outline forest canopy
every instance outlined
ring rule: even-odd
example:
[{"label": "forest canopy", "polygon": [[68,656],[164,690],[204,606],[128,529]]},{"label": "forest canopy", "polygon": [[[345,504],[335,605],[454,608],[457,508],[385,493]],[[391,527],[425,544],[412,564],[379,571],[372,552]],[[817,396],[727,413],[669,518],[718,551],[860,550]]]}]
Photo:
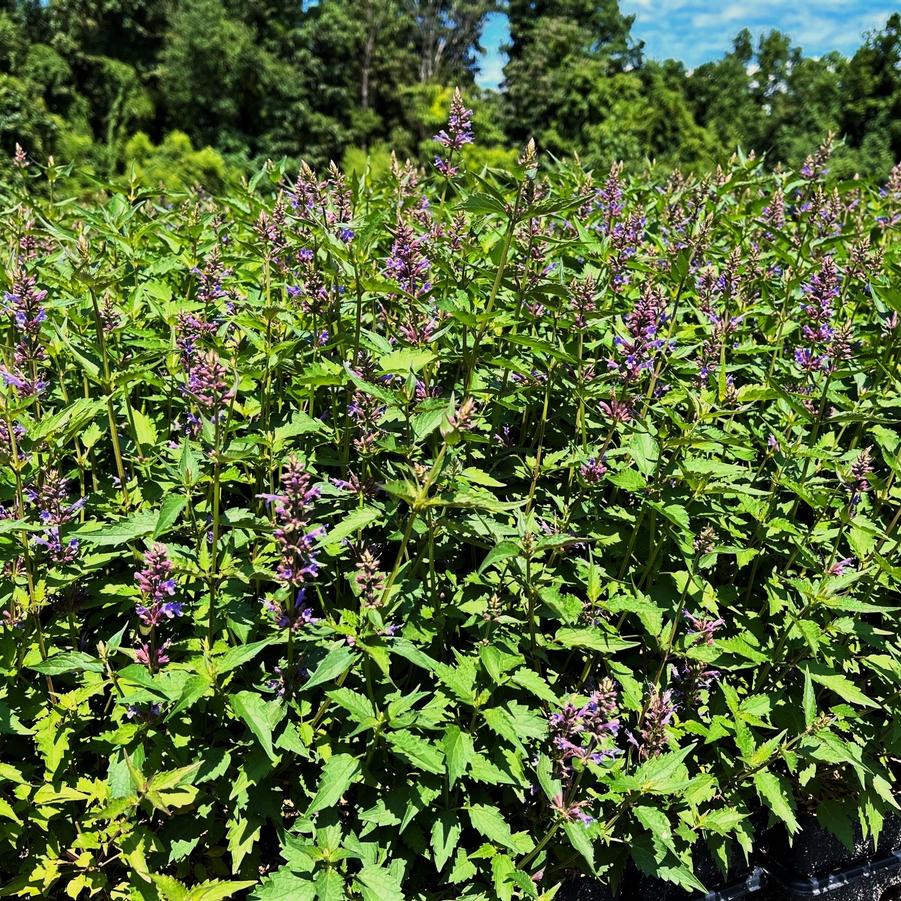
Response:
[{"label": "forest canopy", "polygon": [[[303,3],[274,0],[8,0],[0,9],[0,147],[11,157],[17,143],[34,157],[76,162],[103,177],[132,172],[145,182],[202,184],[215,189],[254,160],[287,158],[291,162],[387,165],[388,147],[421,162],[435,154],[434,138],[454,87],[460,86],[473,108],[480,137],[477,162],[508,163],[512,146],[534,136],[540,148],[560,157],[578,155],[586,165],[603,167],[618,159],[633,167],[646,161],[699,169],[722,162],[738,148],[764,155],[769,165],[797,165],[828,131],[842,141],[833,163],[844,174],[883,178],[901,156],[901,16],[894,14],[851,55],[808,56],[785,34],[773,30],[754,41],[748,30],[739,32],[725,56],[689,71],[680,61],[650,59],[615,0],[324,0]],[[507,14],[510,32],[502,83],[496,91],[476,86],[485,21],[493,11]]]}]

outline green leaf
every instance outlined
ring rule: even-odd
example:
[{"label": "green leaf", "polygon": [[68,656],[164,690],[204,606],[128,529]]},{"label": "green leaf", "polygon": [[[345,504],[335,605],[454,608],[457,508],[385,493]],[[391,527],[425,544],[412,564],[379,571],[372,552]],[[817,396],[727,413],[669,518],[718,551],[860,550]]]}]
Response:
[{"label": "green leaf", "polygon": [[675,854],[677,853],[673,841],[671,825],[669,819],[663,811],[654,807],[639,805],[634,808],[633,813],[640,824],[652,834],[654,841],[667,850]]},{"label": "green leaf", "polygon": [[349,712],[354,720],[359,723],[365,723],[369,721],[375,722],[376,716],[376,710],[371,701],[363,695],[348,688],[341,687],[326,693],[331,701]]},{"label": "green leaf", "polygon": [[638,471],[631,469],[625,469],[608,476],[608,480],[618,487],[628,492],[636,492],[646,487],[647,483],[644,477]]},{"label": "green leaf", "polygon": [[443,811],[435,820],[431,834],[431,845],[434,863],[437,871],[441,872],[456,848],[461,834],[462,828],[456,814],[450,811]]},{"label": "green leaf", "polygon": [[521,833],[513,836],[506,820],[496,806],[484,804],[476,804],[469,807],[468,811],[470,820],[474,829],[494,843],[510,849],[518,853],[529,853],[535,845],[527,834]]},{"label": "green leaf", "polygon": [[362,894],[364,901],[405,901],[399,878],[390,870],[371,864],[365,864],[356,877],[357,886]]},{"label": "green leaf", "polygon": [[512,541],[506,540],[498,543],[486,556],[479,567],[478,572],[482,573],[496,562],[516,557],[520,554],[521,550],[518,544]]},{"label": "green leaf", "polygon": [[585,824],[578,822],[563,822],[563,828],[574,850],[578,851],[588,865],[591,872],[596,873],[594,857],[594,847]]},{"label": "green leaf", "polygon": [[243,691],[236,694],[229,695],[229,702],[234,712],[245,722],[268,756],[273,761],[277,759],[272,742],[272,730],[284,714],[284,710],[278,702],[267,702],[257,693],[250,691]]},{"label": "green leaf", "polygon": [[231,898],[239,892],[256,885],[256,881],[240,881],[208,880],[191,888],[187,896],[187,901],[221,901],[221,899]]},{"label": "green leaf", "polygon": [[171,494],[166,496],[161,506],[153,532],[154,539],[157,539],[166,533],[177,521],[179,516],[188,503],[188,498],[180,494]]},{"label": "green leaf", "polygon": [[76,532],[75,537],[86,543],[101,546],[115,546],[130,542],[153,533],[159,520],[159,514],[153,511],[142,510],[135,513],[130,517],[111,524],[98,529],[93,529],[86,526]]},{"label": "green leaf", "polygon": [[464,775],[473,751],[473,743],[471,737],[454,724],[446,729],[442,746],[444,751],[448,776],[449,788],[452,788],[457,779]]},{"label": "green leaf", "polygon": [[81,398],[55,414],[41,417],[39,423],[29,430],[29,437],[32,441],[37,442],[58,432],[75,433],[85,428],[106,405],[105,400],[99,398],[95,399]]},{"label": "green leaf", "polygon": [[319,541],[319,545],[337,545],[346,538],[363,529],[381,517],[381,512],[373,507],[363,507],[352,511],[334,526],[329,528]]},{"label": "green leaf", "polygon": [[436,360],[435,354],[430,351],[420,350],[412,348],[406,348],[380,356],[379,365],[384,372],[396,373],[417,372],[429,365]]},{"label": "green leaf", "polygon": [[809,668],[811,678],[816,682],[828,688],[848,703],[860,706],[873,707],[879,706],[860,691],[848,677],[830,672],[826,668],[816,664],[811,664]]},{"label": "green leaf", "polygon": [[191,706],[211,689],[209,679],[204,675],[192,675],[184,682],[181,693],[176,703],[165,718],[165,722],[172,720],[180,713]]},{"label": "green leaf", "polygon": [[638,642],[625,640],[607,633],[598,628],[573,628],[565,627],[558,630],[555,636],[555,641],[564,647],[571,648],[583,648],[609,654],[637,646]]},{"label": "green leaf", "polygon": [[315,686],[335,679],[350,667],[356,655],[344,645],[332,650],[325,656],[309,679],[302,685],[301,690],[305,691]]},{"label": "green leaf", "polygon": [[355,758],[347,754],[338,754],[333,756],[326,762],[316,793],[305,814],[308,817],[319,810],[334,807],[353,782],[361,763]]},{"label": "green leaf", "polygon": [[250,901],[314,901],[316,894],[315,885],[311,879],[297,875],[290,870],[289,866],[285,866],[266,877],[249,896]]},{"label": "green leaf", "polygon": [[504,204],[497,199],[488,194],[477,193],[471,195],[464,199],[460,205],[460,209],[470,212],[485,214],[493,214],[506,218],[508,214]]},{"label": "green leaf", "polygon": [[803,694],[803,708],[806,728],[810,728],[816,718],[817,711],[815,693],[811,677],[809,671],[805,669],[805,678]]},{"label": "green leaf", "polygon": [[393,750],[409,761],[418,768],[430,773],[441,774],[445,773],[444,756],[441,750],[437,745],[418,736],[407,730],[396,730],[386,734],[386,739],[391,746]]},{"label": "green leaf", "polygon": [[56,654],[38,663],[28,665],[28,668],[44,675],[53,676],[75,671],[102,673],[104,668],[102,663],[98,660],[85,653],[77,651],[69,651]]},{"label": "green leaf", "polygon": [[754,782],[761,800],[768,806],[777,817],[785,823],[790,833],[794,834],[800,828],[795,815],[795,805],[794,798],[788,784],[784,778],[765,770],[761,770],[754,774]]},{"label": "green leaf", "polygon": [[232,648],[213,660],[213,667],[218,674],[224,674],[241,666],[256,657],[261,650],[273,643],[274,638],[270,637],[256,642]]},{"label": "green leaf", "polygon": [[531,669],[523,667],[512,674],[511,681],[523,688],[538,698],[555,707],[559,706],[560,702],[556,695],[542,676]]},{"label": "green leaf", "polygon": [[134,421],[136,436],[138,444],[147,446],[151,446],[155,445],[158,439],[157,430],[153,420],[143,412],[136,408],[132,408],[132,414]]},{"label": "green leaf", "polygon": [[333,869],[327,869],[318,873],[315,880],[315,889],[317,901],[343,901],[346,897],[344,886],[344,880],[340,873]]}]

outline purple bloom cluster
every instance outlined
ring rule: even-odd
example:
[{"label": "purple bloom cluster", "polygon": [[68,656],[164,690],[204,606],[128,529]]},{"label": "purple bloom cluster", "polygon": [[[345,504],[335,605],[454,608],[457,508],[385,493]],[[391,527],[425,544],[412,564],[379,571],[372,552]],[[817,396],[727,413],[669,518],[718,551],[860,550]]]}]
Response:
[{"label": "purple bloom cluster", "polygon": [[78,555],[80,546],[78,539],[72,538],[64,543],[60,533],[60,527],[72,521],[76,513],[84,507],[87,499],[83,498],[73,503],[69,503],[68,482],[57,470],[49,470],[44,476],[43,481],[38,489],[27,489],[25,493],[30,502],[37,507],[39,518],[46,528],[43,535],[34,539],[34,544],[47,552],[53,562],[61,565],[73,562]]},{"label": "purple bloom cluster", "polygon": [[310,505],[320,494],[319,488],[311,485],[311,480],[303,465],[296,457],[291,457],[287,464],[281,482],[282,493],[278,495],[263,495],[267,500],[273,503],[276,526],[274,536],[281,553],[281,560],[277,569],[278,578],[289,586],[300,587],[310,578],[315,578],[319,570],[318,562],[313,552],[314,544],[325,532],[324,528],[310,529],[307,518]]},{"label": "purple bloom cluster", "polygon": [[675,716],[678,706],[670,689],[664,691],[654,688],[647,697],[638,737],[627,732],[628,741],[637,749],[639,760],[646,760],[663,752],[668,745],[667,727]]},{"label": "purple bloom cluster", "polygon": [[202,412],[211,419],[216,420],[224,413],[227,406],[234,396],[234,390],[229,385],[228,372],[215,352],[210,351],[199,355],[192,361],[188,373],[186,391],[193,399]]},{"label": "purple bloom cluster", "polygon": [[273,618],[278,628],[294,631],[308,625],[316,623],[320,620],[314,616],[312,608],[306,606],[306,597],[305,588],[301,588],[295,592],[293,603],[287,604],[281,604],[274,600],[268,599],[264,602],[264,608]]},{"label": "purple bloom cluster", "polygon": [[366,607],[376,607],[381,606],[383,593],[385,589],[385,582],[384,575],[380,570],[379,561],[371,548],[365,548],[360,552],[359,557],[355,565],[356,571],[354,579],[359,591],[362,604]]},{"label": "purple bloom cluster", "polygon": [[176,325],[176,344],[181,354],[182,364],[189,369],[193,360],[201,351],[203,341],[211,337],[216,332],[216,326],[203,318],[192,313],[180,313]]},{"label": "purple bloom cluster", "polygon": [[659,331],[668,321],[665,296],[659,290],[647,289],[627,315],[625,321],[628,332],[628,337],[617,336],[613,341],[620,355],[620,359],[611,359],[607,362],[610,369],[620,375],[624,382],[632,382],[638,379],[642,373],[651,368],[658,353],[669,348],[668,342],[659,336]]},{"label": "purple bloom cluster", "polygon": [[584,329],[587,325],[587,315],[595,310],[596,306],[595,301],[597,290],[597,284],[595,279],[589,276],[574,282],[570,285],[570,305],[575,314],[575,326],[580,329]]},{"label": "purple bloom cluster", "polygon": [[693,643],[711,645],[713,644],[717,630],[726,623],[722,618],[713,619],[706,617],[698,616],[686,611],[683,615],[690,625],[689,636],[693,638]]},{"label": "purple bloom cluster", "polygon": [[183,603],[167,599],[175,595],[176,583],[173,574],[173,566],[168,557],[166,548],[161,545],[156,545],[144,555],[145,568],[135,573],[135,578],[145,602],[136,606],[137,615],[145,626],[156,626],[160,621],[182,615]]},{"label": "purple bloom cluster", "polygon": [[134,574],[143,602],[136,606],[136,612],[144,628],[149,629],[149,637],[138,645],[135,651],[136,660],[154,673],[169,662],[168,650],[171,645],[171,638],[159,645],[156,630],[159,623],[183,614],[183,603],[169,600],[175,594],[176,584],[173,574],[174,568],[163,545],[155,545],[144,555],[144,568]]},{"label": "purple bloom cluster", "polygon": [[196,293],[197,300],[205,305],[212,305],[222,299],[229,297],[229,292],[223,287],[222,280],[231,274],[225,267],[221,259],[218,247],[214,248],[206,258],[202,267],[195,267],[192,271],[198,281]]},{"label": "purple bloom cluster", "polygon": [[849,496],[849,507],[852,513],[856,510],[864,494],[870,490],[869,477],[874,472],[871,448],[865,447],[860,453],[854,463],[850,466],[848,484]]},{"label": "purple bloom cluster", "polygon": [[568,779],[572,776],[571,764],[573,760],[598,764],[620,753],[613,744],[621,724],[615,716],[617,705],[617,690],[612,680],[605,679],[589,697],[588,702],[580,707],[570,703],[565,704],[559,711],[550,715],[549,722],[554,749],[564,777]]},{"label": "purple bloom cluster", "polygon": [[473,142],[472,119],[472,111],[465,106],[460,89],[456,88],[452,98],[447,129],[439,132],[435,137],[437,141],[450,150],[460,151],[464,146]]},{"label": "purple bloom cluster", "polygon": [[580,466],[580,474],[585,481],[590,484],[599,484],[608,470],[603,458],[599,458],[592,457]]},{"label": "purple bloom cluster", "polygon": [[14,276],[10,291],[5,293],[6,312],[11,318],[16,340],[13,356],[13,365],[11,369],[0,367],[0,374],[7,385],[15,389],[18,394],[23,397],[39,394],[47,385],[40,372],[46,360],[46,353],[40,339],[42,327],[47,317],[43,304],[48,292],[37,288],[35,278],[20,270]]},{"label": "purple bloom cluster", "polygon": [[819,269],[802,288],[805,295],[803,310],[807,320],[801,330],[807,345],[797,347],[795,351],[795,360],[798,366],[806,372],[827,371],[832,367],[837,348],[835,344],[835,330],[833,326],[834,304],[840,294],[840,278],[837,266],[832,256],[824,256]]},{"label": "purple bloom cluster", "polygon": [[385,265],[385,274],[397,281],[400,288],[408,294],[417,297],[424,295],[431,289],[431,283],[425,278],[430,268],[430,261],[422,252],[423,240],[415,235],[411,227],[400,222],[396,228],[391,253]]}]

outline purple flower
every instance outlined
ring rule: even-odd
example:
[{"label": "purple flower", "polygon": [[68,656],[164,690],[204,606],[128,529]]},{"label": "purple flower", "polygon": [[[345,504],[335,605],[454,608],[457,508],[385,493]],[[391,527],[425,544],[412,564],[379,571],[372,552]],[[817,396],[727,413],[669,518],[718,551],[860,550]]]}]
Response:
[{"label": "purple flower", "polygon": [[6,305],[5,312],[10,316],[16,341],[13,354],[13,369],[3,367],[0,372],[6,384],[15,389],[19,395],[25,397],[39,394],[46,386],[46,381],[38,374],[46,361],[46,352],[40,340],[42,326],[47,317],[43,304],[48,292],[37,289],[35,278],[20,270],[15,273],[10,289],[4,296]]},{"label": "purple flower", "polygon": [[425,278],[430,268],[430,262],[421,251],[423,240],[416,236],[411,227],[400,222],[396,228],[390,256],[385,264],[385,274],[396,280],[400,288],[408,294],[418,297],[425,294],[431,289],[431,285]]},{"label": "purple flower", "polygon": [[703,643],[709,646],[713,644],[717,630],[726,623],[723,619],[712,619],[705,617],[700,617],[685,611],[683,615],[687,619],[690,624],[691,628],[688,634],[694,639],[693,643]]},{"label": "purple flower", "polygon": [[221,260],[218,247],[214,247],[205,260],[203,266],[194,268],[191,272],[198,278],[198,284],[196,294],[198,300],[205,305],[209,305],[229,296],[228,292],[222,287],[222,280],[231,274],[224,266]]},{"label": "purple flower", "polygon": [[584,812],[584,807],[589,803],[588,799],[577,802],[566,802],[562,794],[557,794],[551,803],[552,808],[562,819],[568,822],[577,821],[587,825],[595,821],[591,816]]},{"label": "purple flower", "polygon": [[590,484],[599,484],[608,470],[603,458],[599,459],[592,457],[580,466],[580,473],[583,479]]},{"label": "purple flower", "polygon": [[80,545],[78,539],[72,538],[64,545],[60,536],[59,527],[53,526],[46,531],[42,537],[35,537],[33,544],[45,549],[54,563],[63,565],[73,562],[78,555]]},{"label": "purple flower", "polygon": [[597,291],[597,284],[594,278],[588,277],[570,284],[570,305],[575,314],[575,326],[580,329],[584,329],[587,324],[587,314],[595,310],[595,299]]},{"label": "purple flower", "polygon": [[161,646],[155,647],[150,643],[142,643],[135,649],[135,656],[137,661],[145,666],[153,672],[155,672],[170,661],[168,654],[168,649],[171,644],[171,640],[166,640]]},{"label": "purple flower", "polygon": [[614,345],[618,352],[618,358],[608,360],[609,369],[619,374],[625,383],[637,380],[642,373],[652,368],[658,353],[664,353],[672,349],[671,344],[660,337],[658,333],[668,320],[665,295],[659,289],[647,288],[625,319],[629,337],[616,336],[614,340]]},{"label": "purple flower", "polygon": [[837,577],[843,575],[846,570],[854,566],[855,562],[855,558],[851,557],[852,558],[845,558],[834,563],[828,568],[828,575]]},{"label": "purple flower", "polygon": [[360,553],[357,563],[355,564],[356,572],[354,579],[360,594],[361,603],[366,607],[376,607],[381,606],[383,593],[385,589],[385,580],[384,575],[380,570],[379,560],[371,548],[364,548]]},{"label": "purple flower", "polygon": [[869,446],[862,450],[849,470],[849,480],[848,485],[850,493],[849,505],[852,511],[856,508],[864,494],[870,490],[869,476],[873,473],[872,450]]},{"label": "purple flower", "polygon": [[175,594],[176,584],[173,574],[174,568],[168,557],[166,548],[161,545],[156,545],[145,554],[145,568],[135,573],[135,579],[146,603],[137,605],[136,611],[144,626],[156,627],[162,620],[181,616],[183,612],[183,603],[167,599]]},{"label": "purple flower", "polygon": [[211,337],[216,332],[216,325],[192,313],[180,313],[176,325],[176,345],[181,353],[182,364],[189,369],[195,356],[200,351],[203,341]]},{"label": "purple flower", "polygon": [[260,495],[265,499],[273,503],[276,525],[274,536],[281,553],[281,560],[277,568],[277,577],[286,584],[298,587],[319,574],[318,562],[313,552],[316,542],[325,532],[324,528],[309,529],[307,514],[312,501],[319,497],[319,489],[311,485],[310,476],[297,458],[293,456],[288,462],[281,480],[282,495]]},{"label": "purple flower", "polygon": [[305,606],[305,589],[301,588],[296,592],[293,603],[289,605],[284,605],[272,600],[264,601],[264,607],[273,617],[277,626],[282,629],[287,629],[294,631],[304,626],[316,623],[320,620],[314,616],[312,608]]},{"label": "purple flower", "polygon": [[806,299],[802,309],[807,321],[802,327],[802,334],[807,344],[795,349],[795,361],[804,372],[827,371],[831,369],[833,357],[844,358],[850,353],[851,332],[844,330],[836,344],[836,332],[833,325],[834,303],[840,295],[840,275],[833,256],[825,256],[821,261],[819,270],[801,287]]},{"label": "purple flower", "polygon": [[188,372],[187,392],[194,400],[203,413],[214,420],[221,416],[228,404],[234,398],[234,392],[226,379],[228,373],[215,352],[200,354],[192,364]]},{"label": "purple flower", "polygon": [[646,698],[643,718],[640,724],[640,733],[638,738],[631,733],[627,733],[628,740],[638,751],[639,760],[644,760],[658,755],[664,751],[668,745],[667,727],[675,715],[678,706],[674,700],[672,690],[668,689],[662,692],[655,687]]},{"label": "purple flower", "polygon": [[456,88],[452,98],[447,129],[440,131],[434,139],[453,152],[461,150],[464,146],[473,142],[472,121],[472,111],[465,107],[460,89]]},{"label": "purple flower", "polygon": [[126,709],[126,717],[130,720],[134,720],[144,723],[152,723],[158,720],[162,714],[162,707],[160,703],[154,702],[143,704],[136,704],[128,705]]}]

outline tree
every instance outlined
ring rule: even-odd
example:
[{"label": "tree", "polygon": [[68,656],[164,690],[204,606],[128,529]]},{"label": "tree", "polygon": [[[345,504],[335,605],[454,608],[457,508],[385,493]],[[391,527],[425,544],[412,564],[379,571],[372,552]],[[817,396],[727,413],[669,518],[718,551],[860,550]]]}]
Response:
[{"label": "tree", "polygon": [[415,23],[419,61],[419,78],[421,82],[437,81],[446,84],[467,84],[473,81],[481,47],[479,41],[487,15],[496,8],[495,0],[408,0],[408,7]]},{"label": "tree", "polygon": [[[549,149],[564,153],[572,149],[586,123],[597,119],[604,112],[585,105],[578,95],[586,96],[586,85],[596,85],[598,80],[637,69],[641,62],[641,44],[633,41],[631,35],[632,17],[623,16],[616,0],[510,0],[508,9],[511,39],[507,49],[509,59],[504,69],[508,132],[520,141],[534,135]],[[583,106],[582,116],[564,115],[562,110]]]},{"label": "tree", "polygon": [[263,129],[261,112],[267,89],[277,89],[279,84],[272,71],[272,60],[267,52],[258,46],[255,33],[249,26],[229,15],[221,0],[186,0],[175,10],[160,61],[160,93],[168,122],[185,124],[184,129],[195,143],[213,145],[232,152],[248,147],[253,152],[256,137]]},{"label": "tree", "polygon": [[841,129],[850,146],[858,150],[865,169],[876,170],[882,177],[896,160],[901,159],[901,14],[895,13],[888,19],[884,28],[871,33],[849,62],[842,81]]}]

